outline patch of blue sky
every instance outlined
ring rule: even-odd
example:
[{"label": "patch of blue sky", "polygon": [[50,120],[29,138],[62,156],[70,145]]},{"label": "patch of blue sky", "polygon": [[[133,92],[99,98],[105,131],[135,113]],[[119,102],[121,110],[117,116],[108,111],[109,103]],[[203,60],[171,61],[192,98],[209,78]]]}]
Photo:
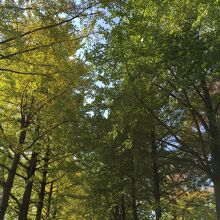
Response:
[{"label": "patch of blue sky", "polygon": [[67,16],[67,14],[62,12],[63,13],[59,13],[58,16],[60,18],[66,18]]},{"label": "patch of blue sky", "polygon": [[[101,113],[103,117],[107,119],[109,116],[109,110],[103,110]],[[93,117],[95,115],[94,111],[88,111],[87,114],[88,116]]]},{"label": "patch of blue sky", "polygon": [[172,152],[179,150],[177,149],[181,147],[180,145],[174,136],[171,136],[163,138],[166,140],[164,140],[165,146],[165,150]]},{"label": "patch of blue sky", "polygon": [[[108,17],[110,19],[111,14],[109,13],[107,9],[101,9],[101,11],[105,16],[106,20],[103,18],[99,18],[96,22],[95,26],[89,36],[84,38],[81,43],[82,47],[78,49],[76,53],[71,56],[70,55],[70,60],[75,59],[75,56],[76,57],[82,60],[89,65],[90,63],[87,61],[85,56],[86,52],[90,51],[93,49],[93,45],[97,43],[100,44],[107,44],[107,42],[105,38],[102,33],[102,29],[106,32],[111,32],[114,25],[115,24],[119,23],[120,19],[116,17],[108,21]],[[72,21],[74,26],[75,26],[76,30],[82,31],[86,28],[91,28],[87,26],[90,24],[89,18],[84,19],[86,20],[79,18],[77,18]],[[106,84],[100,80],[97,79],[97,81],[95,81],[95,85],[100,88],[109,88],[113,87],[112,83],[110,82]],[[88,95],[85,99],[85,105],[91,105],[94,100],[93,96],[94,96],[93,91],[90,92],[92,93]],[[103,109],[101,113],[103,117],[108,118],[110,112],[106,109]],[[92,111],[88,111],[87,113],[90,117],[94,116],[94,112]],[[83,2],[80,0],[75,0],[76,4],[79,5]],[[99,73],[95,71],[95,78],[97,77]],[[65,18],[65,14],[61,14],[60,16],[64,18]]]},{"label": "patch of blue sky", "polygon": [[106,85],[102,82],[98,80],[99,81],[94,82],[96,83],[94,84],[100,88],[104,88],[105,86]]},{"label": "patch of blue sky", "polygon": [[205,127],[201,124],[199,126],[199,131],[196,127],[192,127],[192,131],[196,132],[197,133],[201,132],[202,134],[206,133],[206,131]]}]

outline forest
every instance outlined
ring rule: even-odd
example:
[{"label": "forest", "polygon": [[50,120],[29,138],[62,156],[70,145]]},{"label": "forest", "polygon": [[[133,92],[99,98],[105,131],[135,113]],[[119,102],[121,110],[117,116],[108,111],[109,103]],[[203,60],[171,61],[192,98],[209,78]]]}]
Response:
[{"label": "forest", "polygon": [[0,0],[0,220],[220,220],[220,4],[218,0]]}]

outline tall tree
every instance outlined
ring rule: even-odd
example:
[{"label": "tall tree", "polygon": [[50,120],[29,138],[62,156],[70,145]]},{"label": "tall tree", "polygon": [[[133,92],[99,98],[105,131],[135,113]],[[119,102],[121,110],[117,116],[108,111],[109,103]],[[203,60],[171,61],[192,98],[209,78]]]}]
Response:
[{"label": "tall tree", "polygon": [[[122,5],[120,1],[108,5],[109,12],[103,19],[110,27],[103,26],[101,35],[104,39],[96,46],[93,56],[93,60],[100,72],[99,79],[111,89],[116,89],[115,93],[120,93],[122,88],[130,89],[140,106],[166,131],[166,135],[160,140],[165,146],[176,158],[192,164],[195,171],[199,169],[205,173],[207,181],[210,177],[214,184],[216,201],[216,209],[219,220],[218,177],[219,164],[216,159],[218,149],[217,142],[219,134],[218,123],[219,106],[217,98],[218,78],[218,62],[215,57],[217,52],[214,48],[218,48],[218,37],[219,27],[217,23],[219,6],[217,0],[205,3],[200,1],[193,2],[183,1],[162,2],[148,1],[124,1]],[[160,103],[159,108],[152,107],[149,97],[154,97],[155,103]]]}]

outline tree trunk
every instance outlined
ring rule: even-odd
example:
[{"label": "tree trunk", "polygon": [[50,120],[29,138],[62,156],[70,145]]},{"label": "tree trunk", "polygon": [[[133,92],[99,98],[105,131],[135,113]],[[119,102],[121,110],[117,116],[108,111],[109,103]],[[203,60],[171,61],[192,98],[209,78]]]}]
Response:
[{"label": "tree trunk", "polygon": [[208,131],[211,142],[210,149],[211,147],[211,154],[212,158],[211,162],[213,173],[211,177],[213,181],[214,185],[215,196],[216,208],[217,220],[220,220],[220,130],[217,118],[217,114],[218,114],[214,109],[214,108],[207,84],[205,79],[201,79],[201,84],[204,96],[205,101],[204,104],[206,108],[206,112],[208,120],[209,127]]},{"label": "tree trunk", "polygon": [[158,162],[157,151],[157,147],[155,137],[155,131],[152,131],[151,134],[152,152],[152,162],[153,180],[153,191],[155,204],[155,208],[156,220],[159,220],[161,217],[161,212],[160,195],[160,180],[159,171]]},{"label": "tree trunk", "polygon": [[132,190],[131,188],[132,192],[131,190],[132,204],[132,212],[133,220],[138,220],[137,212],[136,199],[136,191],[135,187],[136,189],[135,184],[135,180],[136,179],[132,178]]},{"label": "tree trunk", "polygon": [[213,180],[214,186],[215,198],[216,208],[217,220],[220,220],[220,158],[219,160],[220,156],[219,149],[218,149],[214,150],[214,151],[212,155],[213,171]]},{"label": "tree trunk", "polygon": [[177,220],[177,215],[178,214],[174,213],[173,218],[173,220]]},{"label": "tree trunk", "polygon": [[48,197],[47,211],[46,218],[47,219],[51,218],[50,217],[51,210],[51,206],[52,198],[53,190],[54,186],[53,188],[53,182],[51,182],[50,189]]},{"label": "tree trunk", "polygon": [[56,203],[54,210],[53,211],[53,215],[52,219],[55,219],[53,220],[58,219],[58,205]]},{"label": "tree trunk", "polygon": [[217,220],[220,220],[220,182],[215,181],[214,184],[215,197],[216,207]]},{"label": "tree trunk", "polygon": [[48,148],[45,155],[44,161],[44,165],[42,177],[40,190],[38,198],[37,208],[37,212],[36,215],[35,220],[41,220],[41,218],[43,206],[44,199],[45,195],[45,191],[47,175],[48,171],[47,168],[48,170],[49,154],[49,148]]},{"label": "tree trunk", "polygon": [[37,161],[37,154],[36,152],[32,152],[32,154],[30,162],[27,173],[27,179],[25,189],[22,200],[22,203],[20,207],[19,213],[18,220],[27,220],[28,211],[30,202],[32,189],[33,185],[33,178],[35,174]]},{"label": "tree trunk", "polygon": [[19,163],[20,157],[21,156],[20,153],[15,153],[14,156],[11,167],[8,173],[8,175],[5,186],[4,185],[3,191],[2,198],[0,206],[0,220],[4,220],[4,218],[8,205],[10,195],[14,180],[16,173],[17,168]]},{"label": "tree trunk", "polygon": [[0,220],[4,220],[5,218],[5,214],[8,207],[8,204],[12,187],[13,187],[13,184],[17,169],[21,155],[20,152],[22,149],[22,145],[24,144],[26,137],[26,130],[22,130],[28,127],[29,123],[28,120],[26,123],[24,115],[21,118],[21,131],[19,137],[17,152],[14,155],[10,170],[9,170],[7,179],[4,187],[3,190],[2,198],[0,206]]},{"label": "tree trunk", "polygon": [[187,209],[183,209],[182,212],[182,220],[185,220],[186,210]]},{"label": "tree trunk", "polygon": [[119,207],[118,205],[115,205],[112,211],[113,216],[113,220],[120,220]]},{"label": "tree trunk", "polygon": [[136,185],[135,172],[134,157],[134,153],[133,151],[132,158],[132,170],[131,185],[131,204],[132,212],[133,220],[138,220],[137,210],[136,199]]},{"label": "tree trunk", "polygon": [[122,194],[121,199],[121,220],[125,220],[126,219],[126,215],[125,204],[124,194]]},{"label": "tree trunk", "polygon": [[[58,204],[60,204],[58,202],[58,198],[57,196],[56,198],[56,202],[55,202],[53,211],[52,215],[52,219],[55,219],[53,220],[58,219],[59,211],[60,208]],[[56,193],[58,197],[58,191],[59,191],[58,186],[57,184],[56,189]]]}]

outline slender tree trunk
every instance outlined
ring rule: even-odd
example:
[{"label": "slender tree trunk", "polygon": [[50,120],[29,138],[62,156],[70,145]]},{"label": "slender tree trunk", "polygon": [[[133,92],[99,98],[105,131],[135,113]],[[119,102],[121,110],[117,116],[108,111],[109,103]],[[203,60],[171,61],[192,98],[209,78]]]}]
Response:
[{"label": "slender tree trunk", "polygon": [[125,220],[126,218],[126,212],[125,203],[124,194],[122,194],[121,199],[121,220]]},{"label": "slender tree trunk", "polygon": [[218,127],[216,125],[215,120],[212,120],[215,122],[209,122],[210,126],[211,136],[211,143],[212,143],[211,147],[212,155],[212,159],[213,179],[214,186],[215,198],[216,208],[217,220],[220,220],[220,136]]},{"label": "slender tree trunk", "polygon": [[45,194],[46,181],[47,177],[48,170],[46,169],[48,169],[49,157],[49,147],[46,151],[46,152],[44,160],[44,165],[42,177],[40,190],[38,198],[37,208],[37,212],[36,215],[35,220],[41,220],[41,218],[43,206]]},{"label": "slender tree trunk", "polygon": [[53,214],[52,220],[53,218],[54,220],[57,219],[58,213],[58,207],[57,203],[54,209]]},{"label": "slender tree trunk", "polygon": [[138,220],[137,210],[136,199],[136,185],[135,172],[134,157],[134,153],[133,151],[132,158],[132,170],[131,185],[131,204],[132,212],[133,220]]},{"label": "slender tree trunk", "polygon": [[178,214],[174,213],[173,218],[173,220],[177,220],[177,215]]},{"label": "slender tree trunk", "polygon": [[50,187],[49,196],[48,194],[48,199],[47,210],[46,219],[49,219],[50,217],[51,210],[51,206],[52,198],[53,190],[54,186],[53,188],[53,182],[51,182]]},{"label": "slender tree trunk", "polygon": [[33,178],[35,174],[37,161],[37,154],[36,152],[32,152],[32,154],[30,162],[27,173],[27,179],[25,189],[23,196],[22,201],[19,212],[18,220],[27,220],[28,211],[30,202],[32,189],[33,185]]},{"label": "slender tree trunk", "polygon": [[182,220],[185,220],[186,210],[187,209],[183,209],[182,212]]},{"label": "slender tree trunk", "polygon": [[217,220],[220,220],[220,182],[215,181],[214,184],[215,196],[216,208]]},{"label": "slender tree trunk", "polygon": [[8,207],[8,204],[12,187],[13,187],[13,184],[17,169],[19,162],[21,156],[20,151],[22,151],[22,145],[24,144],[26,137],[26,133],[28,133],[24,129],[28,127],[29,123],[29,121],[25,121],[25,116],[22,116],[21,119],[21,131],[19,136],[18,147],[17,151],[14,155],[10,170],[9,169],[8,176],[6,182],[6,184],[4,185],[2,197],[0,207],[0,220],[4,220],[5,218],[5,214]]},{"label": "slender tree trunk", "polygon": [[17,168],[19,163],[20,157],[21,156],[20,153],[15,153],[14,156],[11,167],[8,173],[8,175],[5,186],[4,185],[3,191],[2,198],[0,206],[0,220],[4,220],[4,218],[8,205],[10,195],[14,180],[16,173]]},{"label": "slender tree trunk", "polygon": [[[54,207],[52,219],[55,219],[53,220],[58,219],[59,209],[60,208],[58,204],[58,197],[57,198],[56,196],[56,201]],[[58,186],[57,184],[56,188],[56,192],[57,196],[58,196],[58,190],[59,192]]]},{"label": "slender tree trunk", "polygon": [[156,220],[159,220],[161,217],[161,212],[160,195],[160,181],[159,170],[158,163],[157,148],[155,136],[155,132],[154,129],[151,133],[152,152],[152,162],[153,180],[153,191],[154,195],[155,207]]},{"label": "slender tree trunk", "polygon": [[135,180],[136,179],[132,178],[132,183],[131,196],[132,202],[131,200],[132,204],[131,203],[132,207],[132,212],[133,220],[138,220],[137,210],[136,199],[136,189],[135,184],[136,186],[135,181]]},{"label": "slender tree trunk", "polygon": [[214,185],[215,195],[216,208],[217,220],[220,220],[220,158],[220,129],[217,118],[217,110],[216,112],[210,95],[208,86],[207,86],[205,78],[204,77],[201,81],[201,86],[204,96],[204,105],[206,108],[206,112],[208,120],[209,128],[208,132],[210,136],[211,144],[210,149],[211,147],[212,164],[213,176],[211,177],[213,181]]},{"label": "slender tree trunk", "polygon": [[113,220],[120,220],[119,207],[117,204],[113,209],[112,212],[113,210],[112,214],[113,212]]},{"label": "slender tree trunk", "polygon": [[213,152],[214,155],[212,156],[213,168],[213,180],[214,186],[215,198],[216,208],[217,220],[220,220],[220,158],[219,160],[220,156],[219,150],[220,150],[220,149],[219,149],[218,149]]}]

